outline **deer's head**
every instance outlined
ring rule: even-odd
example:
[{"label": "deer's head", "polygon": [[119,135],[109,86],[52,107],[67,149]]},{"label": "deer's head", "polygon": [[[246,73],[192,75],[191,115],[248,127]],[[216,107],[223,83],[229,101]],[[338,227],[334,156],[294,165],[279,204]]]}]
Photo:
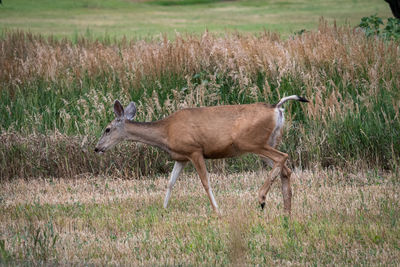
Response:
[{"label": "deer's head", "polygon": [[95,152],[102,153],[113,147],[120,142],[126,139],[127,134],[126,133],[125,126],[126,120],[131,121],[136,114],[136,107],[134,102],[132,102],[124,109],[120,102],[117,99],[114,104],[114,108],[115,118],[105,129],[102,135],[95,148]]}]

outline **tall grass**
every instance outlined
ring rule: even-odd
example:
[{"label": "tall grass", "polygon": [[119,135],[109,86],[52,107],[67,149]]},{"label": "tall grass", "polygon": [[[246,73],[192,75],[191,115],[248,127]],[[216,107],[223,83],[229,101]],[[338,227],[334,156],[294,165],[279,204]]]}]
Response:
[{"label": "tall grass", "polygon": [[[329,26],[325,21],[321,21],[318,31],[306,32],[283,41],[278,35],[266,32],[256,35],[234,34],[218,37],[206,32],[202,36],[178,35],[171,41],[164,36],[152,41],[135,41],[123,40],[116,43],[78,38],[76,43],[16,31],[4,32],[0,44],[0,94],[1,138],[6,141],[0,151],[0,170],[2,179],[17,177],[74,175],[99,169],[104,160],[109,167],[118,157],[130,159],[112,169],[114,174],[148,174],[155,169],[132,170],[132,166],[138,167],[140,161],[150,164],[162,164],[154,161],[154,154],[162,153],[144,146],[122,145],[103,160],[93,154],[91,148],[102,129],[113,117],[111,105],[115,98],[127,103],[132,100],[138,103],[138,120],[147,121],[163,118],[178,109],[187,107],[260,102],[275,102],[284,95],[300,94],[312,101],[307,105],[292,103],[286,106],[286,132],[280,149],[290,154],[291,164],[307,167],[316,163],[325,166],[351,166],[355,163],[386,169],[397,168],[400,156],[400,121],[399,117],[400,99],[400,51],[398,42],[369,38],[357,30],[346,27]],[[216,167],[245,170],[254,168],[254,156],[243,159],[217,162]],[[76,171],[66,171],[67,165],[85,167],[68,169]],[[48,151],[54,154],[55,163],[49,158]],[[65,149],[63,144],[70,146],[71,150]]]}]

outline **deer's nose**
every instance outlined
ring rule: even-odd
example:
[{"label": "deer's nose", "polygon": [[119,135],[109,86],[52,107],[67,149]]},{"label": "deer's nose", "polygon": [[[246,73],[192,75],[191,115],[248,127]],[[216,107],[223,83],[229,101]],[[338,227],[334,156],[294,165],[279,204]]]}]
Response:
[{"label": "deer's nose", "polygon": [[96,149],[93,151],[98,152],[99,152],[99,149],[98,148],[94,148]]}]

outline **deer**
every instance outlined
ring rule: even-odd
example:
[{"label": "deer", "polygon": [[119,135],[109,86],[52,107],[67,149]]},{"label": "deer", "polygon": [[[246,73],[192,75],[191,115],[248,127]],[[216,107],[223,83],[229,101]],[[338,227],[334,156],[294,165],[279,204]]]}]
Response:
[{"label": "deer", "polygon": [[219,159],[239,156],[248,153],[259,155],[263,161],[272,167],[258,193],[258,202],[263,210],[265,206],[266,196],[271,186],[278,176],[281,176],[281,187],[285,212],[290,215],[292,193],[290,179],[292,172],[287,166],[288,155],[276,149],[281,140],[284,121],[284,110],[282,106],[286,101],[293,100],[304,102],[310,101],[297,95],[284,97],[275,105],[260,103],[189,108],[178,110],[167,117],[158,121],[146,122],[133,121],[136,114],[136,104],[132,102],[124,109],[122,105],[117,99],[114,103],[115,119],[106,127],[95,148],[95,152],[100,153],[105,152],[124,140],[139,142],[156,147],[167,152],[175,162],[167,185],[167,189],[163,205],[166,210],[171,194],[177,179],[188,162],[193,164],[210,201],[213,211],[220,216],[221,215],[210,185],[210,181],[205,162],[206,159]]}]

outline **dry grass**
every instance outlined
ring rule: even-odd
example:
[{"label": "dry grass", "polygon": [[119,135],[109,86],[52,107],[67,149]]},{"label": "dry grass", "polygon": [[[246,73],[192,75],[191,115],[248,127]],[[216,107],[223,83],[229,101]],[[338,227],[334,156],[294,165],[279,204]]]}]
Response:
[{"label": "dry grass", "polygon": [[[81,136],[67,136],[56,131],[55,133],[43,134],[34,134],[25,136],[17,133],[13,133],[9,132],[0,134],[0,161],[3,165],[0,175],[0,180],[6,180],[12,177],[26,178],[39,177],[65,177],[76,178],[89,173],[93,175],[112,175],[117,177],[131,179],[165,172],[168,166],[172,164],[167,154],[158,150],[140,144],[130,143],[126,143],[120,146],[118,150],[113,150],[104,155],[99,155],[94,152],[94,147],[97,141],[95,137]],[[152,157],[152,161],[145,160]]]},{"label": "dry grass", "polygon": [[[256,203],[256,193],[266,173],[255,172],[226,175],[212,174],[211,179],[217,199],[224,213],[223,218],[214,217],[203,189],[197,175],[186,173],[180,178],[174,190],[168,210],[161,208],[167,180],[163,177],[140,180],[124,180],[90,176],[78,179],[57,179],[15,180],[0,184],[1,209],[0,224],[1,240],[5,240],[5,253],[9,260],[20,260],[34,263],[45,262],[100,264],[160,265],[179,264],[209,265],[230,264],[240,265],[259,264],[307,265],[311,264],[368,265],[396,265],[400,263],[399,242],[399,185],[397,176],[370,171],[355,174],[317,169],[313,171],[296,170],[292,177],[294,192],[293,216],[290,220],[283,216],[279,181],[274,185],[267,199],[267,209],[262,213]],[[36,231],[47,235],[39,235],[46,249],[38,250],[33,242]],[[53,247],[51,241],[55,236],[56,241]]]},{"label": "dry grass", "polygon": [[[24,178],[45,176],[60,177],[80,175],[86,173],[121,175],[128,177],[151,175],[164,169],[161,164],[149,169],[145,166],[155,162],[154,157],[166,159],[155,150],[128,145],[115,152],[116,164],[110,156],[103,163],[111,167],[105,172],[98,157],[91,154],[92,145],[104,126],[113,118],[111,104],[116,98],[125,103],[134,99],[138,105],[138,121],[148,121],[165,117],[178,109],[187,107],[258,102],[275,102],[284,95],[301,94],[312,101],[306,105],[288,104],[286,108],[286,131],[281,149],[289,154],[293,165],[307,167],[317,163],[323,166],[353,167],[354,162],[388,170],[398,170],[400,155],[400,140],[397,136],[400,129],[400,77],[400,66],[399,44],[375,38],[367,38],[363,32],[347,27],[328,26],[322,19],[318,31],[308,32],[283,40],[276,34],[263,32],[258,35],[228,34],[222,38],[206,32],[201,36],[178,35],[172,41],[164,36],[148,42],[123,40],[115,44],[81,39],[75,44],[66,40],[56,40],[21,32],[8,32],[0,42],[0,96],[3,103],[0,110],[3,119],[0,123],[1,138],[0,165],[0,179]],[[47,159],[50,151],[55,161]],[[126,158],[132,152],[134,157]]]},{"label": "dry grass", "polygon": [[[331,77],[338,72],[343,78],[343,84],[357,88],[358,83],[368,82],[371,86],[370,93],[377,90],[379,79],[384,79],[388,82],[393,82],[398,87],[400,82],[391,78],[399,76],[398,43],[385,43],[381,40],[367,39],[364,34],[347,27],[341,28],[328,26],[323,20],[317,32],[311,32],[283,41],[275,34],[264,33],[260,36],[240,34],[218,37],[206,32],[200,37],[194,36],[182,36],[178,34],[174,40],[169,40],[165,37],[149,42],[142,41],[132,42],[124,41],[114,45],[108,45],[83,39],[75,45],[66,40],[58,41],[20,32],[9,32],[0,42],[0,66],[2,70],[0,78],[9,91],[20,85],[25,85],[39,78],[49,81],[62,81],[68,84],[84,78],[86,74],[92,78],[111,73],[120,81],[122,90],[140,88],[140,84],[146,80],[156,81],[166,74],[184,77],[203,72],[230,77],[245,88],[251,83],[258,72],[265,73],[267,77],[276,77],[277,81],[287,76],[298,77],[307,84],[305,91],[309,94],[317,92],[325,95],[326,78]],[[332,108],[334,113],[341,112],[335,108],[335,103],[321,102]],[[309,115],[314,117],[319,115],[311,106]],[[360,72],[364,75],[365,81],[358,79]],[[345,108],[353,108],[350,101]],[[104,88],[113,87],[104,83]],[[336,98],[341,96],[332,95]]]}]

